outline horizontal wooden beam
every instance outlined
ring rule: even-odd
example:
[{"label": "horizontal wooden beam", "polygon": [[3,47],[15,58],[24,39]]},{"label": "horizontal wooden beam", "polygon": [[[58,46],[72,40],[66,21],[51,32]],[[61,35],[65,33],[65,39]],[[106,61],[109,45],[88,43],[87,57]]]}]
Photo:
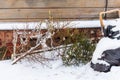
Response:
[{"label": "horizontal wooden beam", "polygon": [[[40,19],[48,19],[49,17],[50,16],[51,16],[55,19],[75,19],[90,18],[94,18],[98,17],[99,13],[100,12],[104,10],[103,8],[98,8],[100,9],[96,8],[84,8],[86,9],[82,8],[75,8],[73,9],[0,9],[0,20],[15,20],[13,19],[18,20],[22,20],[22,19],[26,20],[33,19],[31,20]],[[51,12],[49,15],[49,11]]]},{"label": "horizontal wooden beam", "polygon": [[105,0],[0,0],[0,8],[17,8],[21,7],[25,8],[34,7],[64,7],[62,6],[67,7],[74,7],[72,6],[77,7],[104,7],[104,4]]},{"label": "horizontal wooden beam", "polygon": [[108,7],[111,8],[120,8],[120,0],[108,0]]},{"label": "horizontal wooden beam", "polygon": [[[42,19],[48,19],[50,15],[49,14],[49,10],[54,19],[60,19],[64,20],[71,19],[69,20],[80,19],[99,19],[99,13],[104,10],[106,2],[106,0],[0,0],[0,21],[38,21]],[[120,0],[108,0],[108,10],[115,9],[117,8],[120,9]],[[113,14],[108,14],[107,17],[110,18],[114,18],[117,16]]]},{"label": "horizontal wooden beam", "polygon": [[[52,7],[50,8],[54,7],[52,8],[57,7],[78,7],[82,8],[83,6],[83,8],[88,7],[94,8],[94,7],[98,8],[96,7],[104,8],[106,3],[106,0],[0,0],[0,8],[37,8],[35,7],[40,8],[44,8],[49,7],[47,8]],[[108,0],[108,7],[114,8],[116,7],[120,7],[120,0]]]},{"label": "horizontal wooden beam", "polygon": [[[36,22],[47,19],[45,18],[28,18],[30,19],[24,18],[7,18],[3,19],[0,19],[0,22]],[[62,19],[58,18],[53,19],[55,20],[59,21],[57,20],[62,21],[68,21],[81,20],[92,20],[99,19],[99,17],[81,17],[77,18],[60,18]]]}]

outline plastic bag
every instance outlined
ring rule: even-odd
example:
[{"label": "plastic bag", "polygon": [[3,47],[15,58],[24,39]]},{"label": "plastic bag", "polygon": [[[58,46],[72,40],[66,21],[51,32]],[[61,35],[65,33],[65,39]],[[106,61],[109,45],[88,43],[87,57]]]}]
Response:
[{"label": "plastic bag", "polygon": [[98,63],[95,64],[91,62],[91,66],[94,70],[102,72],[106,72],[110,71],[111,67],[114,66],[120,66],[120,48],[116,48],[118,49],[113,49],[107,50],[102,53],[101,58],[98,58],[98,60],[102,60],[110,64],[111,65],[107,65]]}]

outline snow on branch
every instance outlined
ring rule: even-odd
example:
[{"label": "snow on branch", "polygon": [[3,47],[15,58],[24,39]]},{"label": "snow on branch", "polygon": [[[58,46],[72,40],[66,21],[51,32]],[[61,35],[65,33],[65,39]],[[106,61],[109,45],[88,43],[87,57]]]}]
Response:
[{"label": "snow on branch", "polygon": [[[19,30],[14,31],[14,34],[18,34],[13,36],[14,40],[13,38],[14,44],[14,48],[13,46],[14,51],[13,60],[12,64],[14,64],[24,58],[28,55],[29,55],[35,59],[38,60],[38,58],[37,58],[39,55],[39,57],[47,60],[47,58],[44,58],[46,57],[40,55],[39,53],[50,51],[56,50],[67,47],[71,46],[72,45],[64,46],[54,46],[53,37],[55,34],[55,29],[56,31],[55,27],[58,27],[58,31],[59,31],[59,27],[65,28],[67,26],[71,26],[69,24],[71,23],[69,22],[67,23],[66,21],[65,23],[63,22],[65,24],[62,24],[57,21],[53,21],[53,19],[47,19],[49,20],[42,21],[36,26],[34,30],[30,31],[31,30],[24,29],[24,31],[17,31]],[[41,27],[42,23],[46,23],[47,30],[46,28],[46,30],[41,29],[42,27],[42,25]],[[50,40],[49,47],[46,43],[46,42],[49,38]],[[34,53],[36,55],[37,52],[38,54],[36,58],[34,55],[33,57]],[[30,26],[28,25],[25,27],[27,28]],[[17,47],[18,42],[19,44]]]}]

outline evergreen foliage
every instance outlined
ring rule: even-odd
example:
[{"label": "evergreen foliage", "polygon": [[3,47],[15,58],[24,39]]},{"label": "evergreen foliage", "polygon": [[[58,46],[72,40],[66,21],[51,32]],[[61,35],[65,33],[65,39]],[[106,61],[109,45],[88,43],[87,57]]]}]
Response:
[{"label": "evergreen foliage", "polygon": [[74,35],[75,38],[74,39],[75,41],[71,47],[65,49],[63,54],[62,57],[62,58],[64,65],[68,66],[71,65],[78,65],[78,67],[80,63],[86,63],[90,61],[92,57],[92,54],[95,48],[95,45],[86,37],[85,36],[85,35],[81,33],[82,34],[76,35]]}]

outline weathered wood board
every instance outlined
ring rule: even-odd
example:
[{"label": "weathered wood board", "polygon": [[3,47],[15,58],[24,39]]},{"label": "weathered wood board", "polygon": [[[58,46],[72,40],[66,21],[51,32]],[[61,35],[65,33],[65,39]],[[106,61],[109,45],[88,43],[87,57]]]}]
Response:
[{"label": "weathered wood board", "polygon": [[[39,21],[41,19],[45,19],[49,18],[49,10],[54,19],[64,19],[62,20],[71,19],[80,19],[78,20],[87,19],[98,19],[99,17],[99,13],[102,11],[104,11],[106,3],[106,0],[0,0],[0,21]],[[120,8],[120,0],[108,0],[108,10],[114,9],[116,8]],[[108,17],[110,17],[114,18],[114,15],[108,15]]]},{"label": "weathered wood board", "polygon": [[104,7],[105,0],[0,0],[0,5],[1,3],[0,8],[28,8],[35,7],[33,8],[40,7],[49,7],[47,8],[52,7]]}]

